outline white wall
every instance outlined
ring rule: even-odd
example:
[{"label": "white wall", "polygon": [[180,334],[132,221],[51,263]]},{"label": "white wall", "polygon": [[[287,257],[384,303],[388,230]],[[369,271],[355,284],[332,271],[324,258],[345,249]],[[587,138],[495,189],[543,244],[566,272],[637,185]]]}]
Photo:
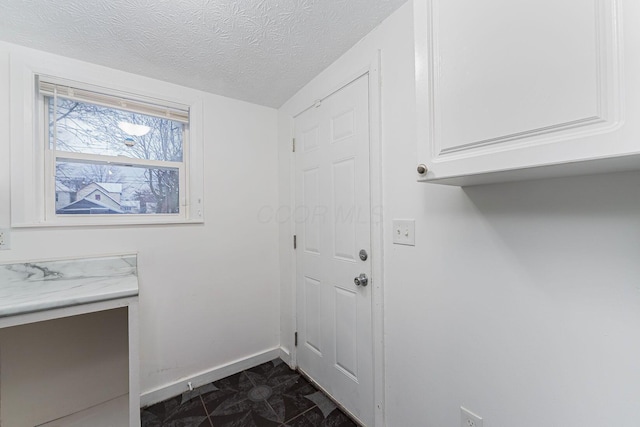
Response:
[{"label": "white wall", "polygon": [[[392,427],[418,426],[447,427],[459,425],[459,406],[463,405],[485,418],[485,427],[637,427],[640,414],[640,176],[638,172],[462,188],[415,183],[416,155],[412,5],[410,1],[284,105],[280,115],[295,113],[374,57],[376,49],[382,49],[382,101],[385,256],[384,264],[386,425]],[[288,346],[294,309],[292,299],[284,296],[293,292],[289,263],[281,261],[282,295],[282,318],[283,344]],[[391,218],[416,218],[416,247],[398,246],[390,244]],[[286,153],[288,126],[280,127],[281,170],[290,167]],[[289,184],[281,172],[280,187],[281,203],[288,204]],[[281,246],[281,260],[290,252],[289,245]],[[283,223],[280,232],[286,233],[290,224]]]},{"label": "white wall", "polygon": [[[0,262],[58,257],[78,257],[110,253],[139,252],[141,365],[141,388],[143,393],[167,386],[173,382],[279,347],[279,313],[278,230],[276,224],[259,220],[260,207],[277,204],[277,110],[200,92],[204,102],[205,224],[199,225],[12,229],[12,250],[0,252]],[[0,42],[0,227],[10,227],[9,91],[8,60],[9,54],[27,49]],[[111,77],[114,83],[134,87],[155,85],[151,79],[94,66]],[[69,67],[90,65],[65,58]],[[54,56],[41,52],[42,62]],[[172,85],[176,90],[193,91]]]}]

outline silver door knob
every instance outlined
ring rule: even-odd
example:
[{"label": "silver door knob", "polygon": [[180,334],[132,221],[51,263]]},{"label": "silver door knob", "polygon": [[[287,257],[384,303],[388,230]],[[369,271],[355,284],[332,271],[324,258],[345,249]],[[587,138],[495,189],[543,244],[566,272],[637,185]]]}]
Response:
[{"label": "silver door knob", "polygon": [[359,277],[354,278],[354,282],[356,286],[360,286],[365,287],[368,285],[368,279],[366,275],[366,274],[363,273],[358,276]]}]

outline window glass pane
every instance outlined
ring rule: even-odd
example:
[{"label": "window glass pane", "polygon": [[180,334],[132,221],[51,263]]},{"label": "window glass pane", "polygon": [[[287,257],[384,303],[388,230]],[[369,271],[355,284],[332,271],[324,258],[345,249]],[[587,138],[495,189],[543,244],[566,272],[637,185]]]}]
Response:
[{"label": "window glass pane", "polygon": [[61,215],[78,214],[179,214],[179,172],[177,168],[148,168],[132,166],[120,166],[104,164],[82,163],[60,160],[56,161],[56,213]]},{"label": "window glass pane", "polygon": [[57,98],[57,106],[54,113],[54,97],[46,97],[49,113],[49,130],[50,144],[52,144],[55,131],[57,150],[81,153],[116,156],[120,155],[132,158],[181,162],[183,157],[183,124],[170,120],[62,98]]}]

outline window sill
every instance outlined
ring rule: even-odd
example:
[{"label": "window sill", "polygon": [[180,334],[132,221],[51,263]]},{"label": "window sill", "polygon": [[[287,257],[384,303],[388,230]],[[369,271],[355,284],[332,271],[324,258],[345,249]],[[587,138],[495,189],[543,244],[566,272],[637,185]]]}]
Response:
[{"label": "window sill", "polygon": [[204,224],[204,218],[195,219],[177,218],[173,216],[161,215],[154,215],[154,218],[106,218],[101,216],[97,218],[80,217],[74,214],[73,218],[65,219],[66,218],[33,223],[18,223],[12,224],[12,228],[46,228],[69,227],[75,228],[82,227],[98,227],[141,226],[173,225]]}]

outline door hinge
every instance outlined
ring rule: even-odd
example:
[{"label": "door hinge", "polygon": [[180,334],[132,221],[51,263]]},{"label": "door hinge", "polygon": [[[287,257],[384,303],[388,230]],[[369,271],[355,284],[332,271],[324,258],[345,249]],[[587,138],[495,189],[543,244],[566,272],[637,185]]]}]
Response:
[{"label": "door hinge", "polygon": [[297,237],[295,234],[293,237],[293,248],[296,249],[297,249]]},{"label": "door hinge", "polygon": [[294,346],[297,347],[298,345],[298,334],[296,331],[294,334]]},{"label": "door hinge", "polygon": [[294,137],[292,140],[292,152],[296,152],[296,140]]}]

